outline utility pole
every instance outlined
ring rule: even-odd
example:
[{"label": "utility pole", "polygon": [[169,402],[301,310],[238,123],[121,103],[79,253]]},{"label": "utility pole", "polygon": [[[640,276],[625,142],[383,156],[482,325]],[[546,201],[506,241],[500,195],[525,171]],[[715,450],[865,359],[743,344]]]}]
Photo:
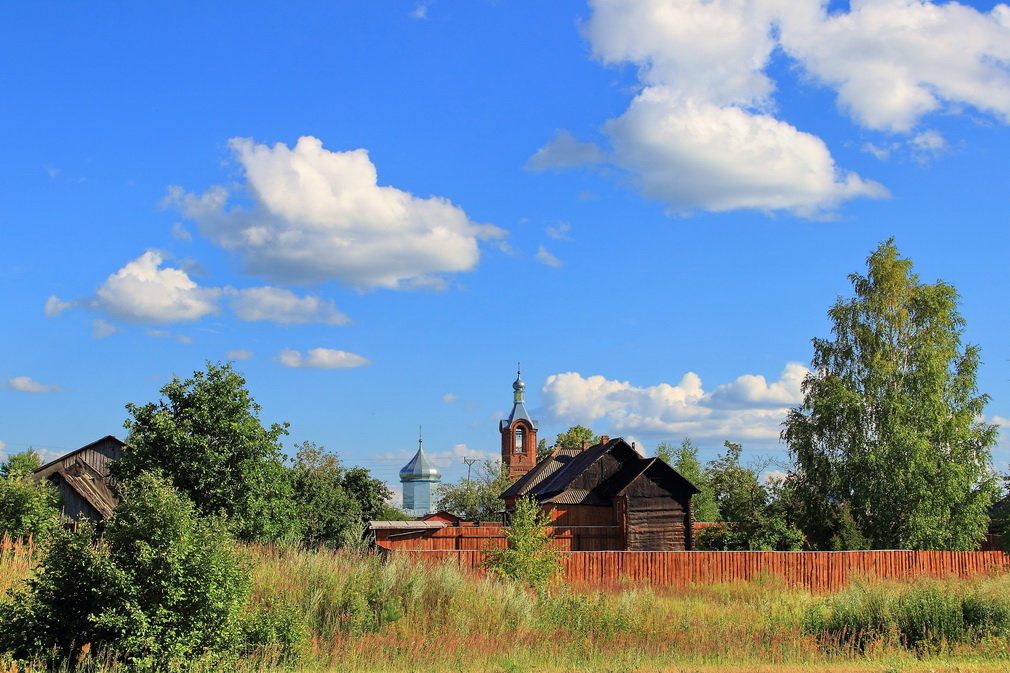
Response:
[{"label": "utility pole", "polygon": [[470,485],[470,479],[472,464],[476,463],[479,459],[475,457],[471,458],[463,458],[463,462],[467,464],[468,471],[467,472],[467,484]]}]

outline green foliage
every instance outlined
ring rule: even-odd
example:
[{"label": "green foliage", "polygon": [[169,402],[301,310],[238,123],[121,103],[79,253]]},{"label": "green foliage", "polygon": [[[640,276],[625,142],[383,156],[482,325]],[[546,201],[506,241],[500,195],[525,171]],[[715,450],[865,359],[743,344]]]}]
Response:
[{"label": "green foliage", "polygon": [[721,520],[727,522],[724,526],[701,529],[695,541],[695,549],[716,550],[799,550],[803,541],[802,535],[791,523],[777,484],[768,489],[760,483],[757,470],[741,466],[742,445],[725,441],[726,452],[707,465],[706,479],[718,506]]},{"label": "green foliage", "polygon": [[384,503],[391,495],[384,483],[371,477],[363,468],[344,470],[337,455],[306,441],[299,446],[292,468],[295,503],[297,507],[302,542],[309,545],[345,546],[348,542],[360,540],[366,522],[370,520],[388,520],[387,515],[402,518],[406,515]]},{"label": "green foliage", "polygon": [[584,441],[588,441],[592,446],[600,441],[600,437],[594,434],[592,430],[580,425],[576,425],[571,427],[566,431],[557,435],[555,442],[555,446],[560,447],[581,447]]},{"label": "green foliage", "polygon": [[857,583],[838,593],[821,600],[807,608],[804,623],[805,630],[819,635],[831,644],[846,645],[861,651],[872,642],[897,645],[923,653],[936,653],[959,643],[977,643],[993,637],[1007,637],[1010,633],[1010,599],[1004,591],[994,591],[985,582],[967,588],[936,580],[925,580],[912,585],[870,585]]},{"label": "green foliage", "polygon": [[442,485],[436,490],[436,509],[447,511],[470,521],[487,521],[500,520],[500,513],[505,503],[498,496],[511,485],[512,481],[508,476],[508,469],[499,461],[486,461],[478,468],[473,479],[464,479],[459,482]]},{"label": "green foliage", "polygon": [[216,518],[198,518],[191,501],[152,475],[139,475],[124,491],[124,501],[116,510],[101,539],[94,541],[92,528],[83,522],[78,532],[59,531],[44,550],[39,569],[0,609],[0,649],[23,659],[49,655],[58,660],[74,655],[87,643],[91,649],[111,651],[137,667],[170,670],[195,657],[230,651],[236,647],[240,614],[250,590],[248,571],[223,521]]},{"label": "green foliage", "polygon": [[503,549],[489,549],[483,566],[504,578],[537,589],[542,589],[560,573],[561,565],[556,553],[550,550],[550,520],[533,498],[520,498],[516,501],[515,510],[510,513],[509,525],[503,529],[507,547]]},{"label": "green foliage", "polygon": [[46,481],[38,481],[32,478],[31,474],[41,463],[37,453],[29,451],[13,455],[0,470],[0,534],[0,538],[4,535],[15,537],[33,535],[38,538],[43,537],[59,525],[60,505],[59,497],[54,487]]},{"label": "green foliage", "polygon": [[677,447],[673,447],[665,442],[661,442],[656,448],[656,456],[671,466],[698,488],[699,492],[692,497],[691,503],[695,521],[706,522],[720,521],[719,507],[708,474],[698,459],[698,450],[692,443],[690,439],[685,437]]},{"label": "green foliage", "polygon": [[547,446],[547,443],[545,439],[541,438],[538,442],[537,450],[537,454],[536,458],[538,463],[549,457],[552,452],[553,448]]},{"label": "green foliage", "polygon": [[30,448],[28,450],[10,456],[7,461],[0,465],[0,477],[25,477],[29,476],[42,465],[42,460],[40,454]]},{"label": "green foliage", "polygon": [[782,435],[796,464],[792,483],[801,506],[797,518],[813,548],[826,549],[841,542],[840,531],[848,517],[872,548],[973,550],[985,532],[996,485],[990,473],[990,449],[997,439],[997,426],[980,422],[988,397],[977,393],[976,374],[980,359],[978,347],[960,343],[965,323],[958,311],[958,294],[949,283],[921,284],[908,259],[901,257],[890,239],[869,255],[867,276],[851,275],[855,297],[838,300],[829,312],[834,340],[814,339],[812,371],[803,383],[804,402],[790,412]]},{"label": "green foliage", "polygon": [[208,363],[206,371],[196,371],[191,379],[173,379],[160,390],[165,399],[143,405],[127,404],[132,417],[124,423],[133,449],[112,465],[113,476],[126,483],[146,471],[158,472],[194,501],[199,512],[205,515],[226,514],[238,533],[243,539],[276,540],[296,534],[298,523],[294,510],[290,474],[284,467],[279,438],[287,433],[285,426],[274,424],[266,429],[259,420],[259,408],[245,387],[245,380],[228,365]]}]

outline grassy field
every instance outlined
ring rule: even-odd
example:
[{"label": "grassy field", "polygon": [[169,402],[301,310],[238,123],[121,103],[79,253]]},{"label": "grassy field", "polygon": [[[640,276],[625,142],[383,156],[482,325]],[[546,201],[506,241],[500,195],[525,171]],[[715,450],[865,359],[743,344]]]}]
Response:
[{"label": "grassy field", "polygon": [[[398,558],[384,564],[375,556],[248,547],[255,583],[252,609],[267,635],[276,634],[278,643],[296,641],[295,646],[269,646],[246,653],[228,670],[361,671],[701,671],[869,671],[1010,671],[1010,577],[906,583],[858,583],[839,593],[822,595],[784,586],[772,577],[757,581],[676,590],[626,585],[602,591],[577,591],[558,586],[541,597],[514,585],[473,577],[446,565],[429,567]],[[32,550],[18,545],[0,545],[0,593],[31,573]],[[0,673],[14,673],[19,669],[0,665]],[[82,669],[108,670],[96,662]]]}]

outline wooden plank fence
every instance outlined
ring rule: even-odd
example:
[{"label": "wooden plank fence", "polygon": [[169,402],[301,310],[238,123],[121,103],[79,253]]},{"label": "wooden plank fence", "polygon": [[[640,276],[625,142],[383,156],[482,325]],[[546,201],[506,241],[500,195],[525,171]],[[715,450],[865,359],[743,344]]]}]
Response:
[{"label": "wooden plank fence", "polygon": [[[885,579],[907,579],[953,576],[962,578],[1010,570],[1010,557],[1000,551],[979,551],[969,552],[887,550],[883,551],[809,552],[631,552],[611,551],[589,552],[556,552],[562,562],[566,581],[573,584],[605,586],[625,581],[684,587],[692,585],[748,580],[763,575],[777,575],[790,585],[803,585],[816,592],[839,590],[857,576]],[[479,567],[486,554],[478,550],[421,550],[395,549],[386,553],[409,555],[425,562],[452,562],[464,568],[483,572]]]}]

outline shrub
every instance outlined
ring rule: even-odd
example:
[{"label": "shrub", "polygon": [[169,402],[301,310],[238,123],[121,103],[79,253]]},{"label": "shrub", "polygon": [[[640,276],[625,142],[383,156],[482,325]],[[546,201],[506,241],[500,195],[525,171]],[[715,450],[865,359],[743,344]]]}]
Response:
[{"label": "shrub", "polygon": [[512,514],[509,526],[504,529],[506,549],[489,549],[484,566],[501,577],[540,589],[549,583],[562,569],[556,554],[549,549],[550,534],[546,526],[551,522],[535,501],[529,498],[519,498],[516,503],[515,510]]},{"label": "shrub", "polygon": [[60,531],[44,549],[38,572],[11,595],[12,600],[0,607],[0,649],[25,660],[37,655],[66,660],[84,649],[114,652],[133,667],[172,670],[189,659],[233,651],[238,643],[240,612],[250,593],[249,573],[222,519],[198,517],[190,501],[157,478],[144,474],[135,479],[107,526],[104,538],[95,542],[92,528],[84,523],[77,532]]},{"label": "shrub", "polygon": [[57,526],[60,512],[58,492],[47,482],[34,480],[31,473],[42,464],[38,453],[31,450],[11,456],[8,461],[0,465],[0,536],[19,537],[30,535],[45,536]]}]

